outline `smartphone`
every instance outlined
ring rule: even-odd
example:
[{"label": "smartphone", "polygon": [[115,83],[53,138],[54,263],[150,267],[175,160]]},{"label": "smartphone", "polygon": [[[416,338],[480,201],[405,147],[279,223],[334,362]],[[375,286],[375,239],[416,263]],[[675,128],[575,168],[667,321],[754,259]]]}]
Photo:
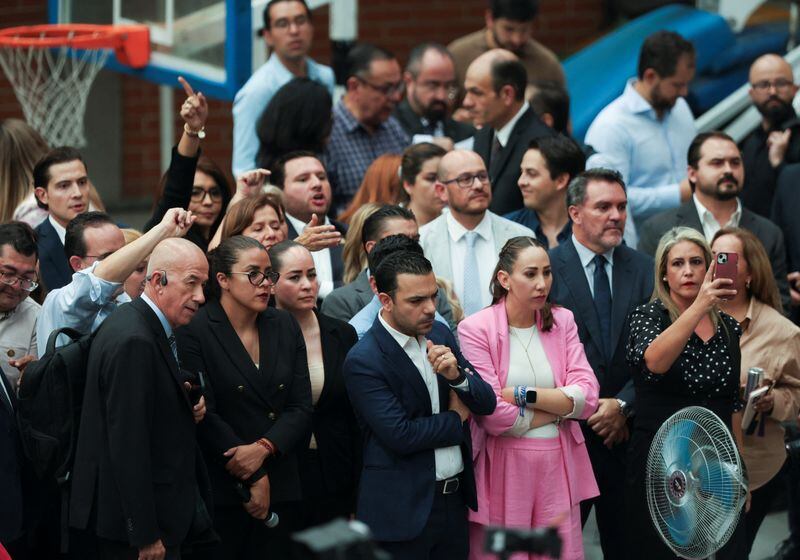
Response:
[{"label": "smartphone", "polygon": [[733,253],[721,252],[716,254],[716,265],[714,275],[714,279],[723,278],[728,278],[734,282],[736,281],[738,261],[738,253]]}]

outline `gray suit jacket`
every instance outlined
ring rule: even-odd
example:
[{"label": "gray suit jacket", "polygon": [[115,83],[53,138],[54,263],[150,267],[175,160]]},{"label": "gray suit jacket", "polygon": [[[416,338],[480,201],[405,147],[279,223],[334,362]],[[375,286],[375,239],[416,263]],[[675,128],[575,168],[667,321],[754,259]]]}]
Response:
[{"label": "gray suit jacket", "polygon": [[[750,231],[761,241],[769,257],[785,311],[789,309],[790,301],[787,276],[786,253],[783,234],[779,227],[769,220],[743,207],[739,225],[743,229]],[[646,221],[640,230],[640,236],[638,249],[647,254],[654,256],[661,236],[670,229],[677,226],[686,226],[704,232],[694,201],[690,199],[677,208],[664,211],[655,215]]]},{"label": "gray suit jacket", "polygon": [[[453,282],[454,274],[452,267],[450,248],[450,239],[447,224],[446,215],[443,214],[420,229],[420,241],[427,259],[432,263],[434,272],[438,276]],[[522,236],[536,237],[534,232],[526,227],[487,211],[491,221],[496,253],[498,254],[506,242],[513,237]]]},{"label": "gray suit jacket", "polygon": [[[366,268],[350,283],[335,289],[324,299],[321,308],[323,314],[348,322],[354,316],[372,300],[373,294],[367,274]],[[447,322],[451,330],[455,333],[456,325],[453,318],[452,309],[446,298],[446,294],[440,289],[437,301],[437,311]]]}]

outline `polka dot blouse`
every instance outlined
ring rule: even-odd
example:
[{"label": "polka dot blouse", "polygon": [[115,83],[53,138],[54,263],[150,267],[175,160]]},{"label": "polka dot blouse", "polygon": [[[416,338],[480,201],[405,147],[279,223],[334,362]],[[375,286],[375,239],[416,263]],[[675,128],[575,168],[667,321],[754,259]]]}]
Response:
[{"label": "polka dot blouse", "polygon": [[648,347],[669,323],[668,312],[659,299],[636,308],[629,316],[630,330],[626,356],[628,362],[641,376],[641,381],[648,384],[660,384],[668,377],[680,376],[680,385],[687,394],[700,399],[724,399],[729,395],[734,401],[734,412],[741,410],[742,403],[738,395],[739,372],[730,353],[729,336],[735,338],[737,345],[741,334],[741,329],[737,321],[728,315],[721,313],[722,320],[712,338],[705,342],[694,332],[679,356],[666,374],[654,374],[647,369],[644,359],[644,354]]}]

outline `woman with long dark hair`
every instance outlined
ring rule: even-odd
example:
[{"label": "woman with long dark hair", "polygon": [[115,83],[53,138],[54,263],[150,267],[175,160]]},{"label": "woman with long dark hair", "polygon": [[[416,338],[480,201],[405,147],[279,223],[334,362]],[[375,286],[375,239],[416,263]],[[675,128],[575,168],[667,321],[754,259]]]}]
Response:
[{"label": "woman with long dark hair", "polygon": [[[210,255],[209,298],[190,324],[176,332],[181,367],[204,378],[207,413],[197,432],[209,470],[215,503],[214,522],[222,541],[214,557],[226,559],[263,558],[265,554],[279,558],[289,558],[289,536],[302,494],[297,455],[304,450],[311,425],[311,395],[304,337],[296,320],[287,312],[268,307],[271,290],[279,276],[272,268],[266,249],[256,240],[241,235],[224,240]],[[263,521],[272,511],[282,519],[278,527],[268,530]]]}]

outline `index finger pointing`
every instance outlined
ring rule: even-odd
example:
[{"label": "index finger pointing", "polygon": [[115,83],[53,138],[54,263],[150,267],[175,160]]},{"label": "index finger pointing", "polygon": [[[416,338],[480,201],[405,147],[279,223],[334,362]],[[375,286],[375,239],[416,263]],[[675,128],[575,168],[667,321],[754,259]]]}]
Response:
[{"label": "index finger pointing", "polygon": [[195,95],[194,91],[190,84],[181,76],[180,77],[179,75],[178,80],[181,84],[184,90],[188,97],[191,97]]}]

